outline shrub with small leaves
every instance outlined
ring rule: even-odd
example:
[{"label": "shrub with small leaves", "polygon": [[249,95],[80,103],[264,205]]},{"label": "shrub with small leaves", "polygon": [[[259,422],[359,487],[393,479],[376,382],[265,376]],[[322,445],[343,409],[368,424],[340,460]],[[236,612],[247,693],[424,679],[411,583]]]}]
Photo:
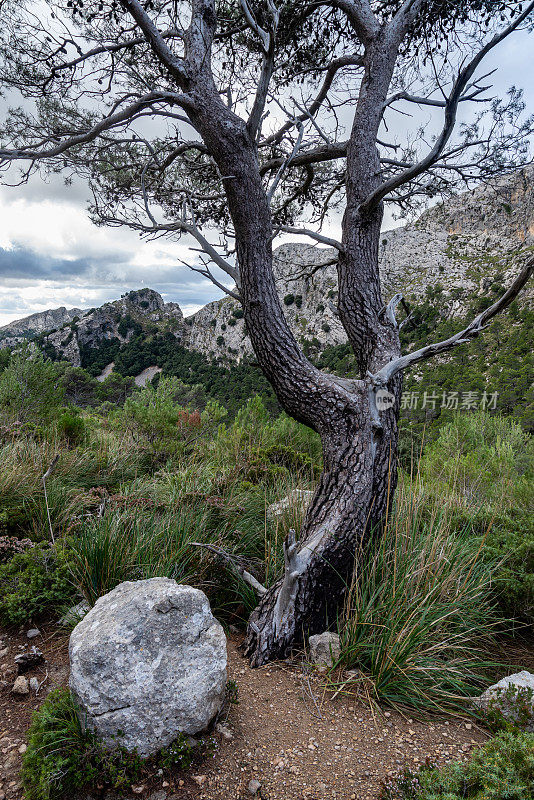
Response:
[{"label": "shrub with small leaves", "polygon": [[417,770],[404,770],[398,777],[388,779],[383,785],[382,800],[505,800],[530,800],[534,795],[534,734],[505,732],[500,734],[475,751],[469,762],[456,762],[441,768],[428,762]]},{"label": "shrub with small leaves", "polygon": [[17,537],[5,536],[0,536],[0,563],[4,563],[10,560],[16,554],[25,552],[25,551],[34,546],[34,544],[29,538],[19,539]]}]

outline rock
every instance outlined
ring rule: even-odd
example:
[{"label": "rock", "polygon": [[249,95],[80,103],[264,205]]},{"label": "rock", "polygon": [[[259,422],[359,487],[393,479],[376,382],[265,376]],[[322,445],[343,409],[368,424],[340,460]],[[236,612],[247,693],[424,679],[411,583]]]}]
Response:
[{"label": "rock", "polygon": [[166,800],[167,796],[167,792],[163,790],[159,790],[154,792],[148,796],[147,800]]},{"label": "rock", "polygon": [[39,689],[39,683],[38,679],[34,676],[30,678],[29,683],[30,689],[32,689],[36,695]]},{"label": "rock", "polygon": [[309,637],[309,643],[310,659],[313,664],[318,665],[323,665],[331,666],[334,661],[336,661],[340,654],[340,639],[338,634],[330,632],[323,632],[323,633],[315,635]]},{"label": "rock", "polygon": [[491,713],[499,712],[509,721],[530,732],[534,732],[534,674],[525,670],[508,676],[486,689],[476,703],[483,711]]},{"label": "rock", "polygon": [[207,779],[207,775],[194,775],[193,777],[192,775],[192,780],[200,786],[201,786],[205,783]]},{"label": "rock", "polygon": [[[169,745],[180,733],[194,734],[205,729],[224,703],[226,680],[226,641],[222,626],[212,615],[208,601],[203,592],[167,578],[154,578],[121,584],[99,600],[72,632],[69,647],[71,669],[70,688],[82,710],[84,723],[112,747],[118,744],[145,757]],[[119,742],[115,737],[122,731]]]},{"label": "rock", "polygon": [[80,601],[79,603],[71,607],[61,618],[58,624],[64,627],[68,627],[79,622],[88,612],[90,608],[89,604],[85,601]]},{"label": "rock", "polygon": [[215,728],[218,733],[223,736],[224,739],[229,740],[233,740],[233,734],[229,728],[225,725],[221,724],[216,724]]},{"label": "rock", "polygon": [[19,675],[15,680],[12,689],[12,693],[19,695],[25,695],[29,694],[29,684],[27,678],[23,676]]},{"label": "rock", "polygon": [[33,629],[28,630],[27,634],[26,634],[28,639],[32,639],[38,637],[41,633],[39,629],[35,628]]},{"label": "rock", "polygon": [[268,506],[267,513],[272,517],[280,516],[289,510],[294,507],[300,507],[304,508],[308,506],[313,496],[314,492],[311,490],[298,489],[298,488],[292,491],[283,499]]},{"label": "rock", "polygon": [[18,674],[20,675],[37,666],[45,661],[42,651],[33,645],[30,650],[15,656],[14,660],[17,667]]},{"label": "rock", "polygon": [[248,786],[248,791],[252,796],[256,795],[261,788],[261,784],[257,779],[253,779],[249,781]]},{"label": "rock", "polygon": [[27,748],[27,745],[24,743],[19,746],[18,751],[19,754],[22,755],[26,752]]}]

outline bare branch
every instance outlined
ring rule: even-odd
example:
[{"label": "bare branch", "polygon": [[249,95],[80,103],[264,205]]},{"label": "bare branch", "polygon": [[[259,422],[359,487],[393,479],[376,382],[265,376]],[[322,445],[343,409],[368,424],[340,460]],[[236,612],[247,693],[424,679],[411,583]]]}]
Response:
[{"label": "bare branch", "polygon": [[99,135],[132,119],[143,109],[147,108],[158,102],[168,102],[176,104],[190,105],[190,99],[183,95],[170,92],[154,92],[140,97],[136,102],[115,113],[110,114],[100,120],[97,124],[85,131],[71,136],[55,146],[47,149],[35,150],[28,147],[11,150],[0,150],[0,163],[18,160],[29,160],[33,161],[52,158],[58,156],[79,145],[88,143],[96,139]]},{"label": "bare branch", "polygon": [[302,123],[296,122],[299,129],[299,133],[291,153],[281,164],[267,192],[267,199],[269,203],[271,202],[277,187],[283,175],[295,158],[301,145],[304,133],[304,128]]},{"label": "bare branch", "polygon": [[[323,145],[301,153],[296,154],[291,160],[290,165],[294,167],[334,160],[346,157],[348,141],[334,142],[330,145]],[[288,160],[283,157],[271,159],[260,166],[260,170],[262,175],[269,171],[278,168]]]},{"label": "bare branch", "polygon": [[227,561],[231,566],[242,578],[248,584],[262,597],[268,591],[255,577],[240,565],[238,559],[221,548],[217,546],[205,543],[191,542],[193,546],[204,548],[214,553],[214,554]]},{"label": "bare branch", "polygon": [[359,55],[348,55],[336,59],[331,62],[328,67],[322,84],[314,100],[310,103],[309,108],[298,117],[287,121],[277,132],[272,134],[262,141],[260,146],[264,146],[278,143],[282,141],[284,134],[296,124],[296,121],[304,122],[307,118],[316,114],[327,97],[329,91],[338,72],[346,66],[363,66],[363,58]]},{"label": "bare branch", "polygon": [[186,65],[184,60],[175,56],[166,43],[165,39],[162,34],[158,30],[138,0],[120,0],[123,7],[133,18],[143,33],[147,42],[158,59],[168,70],[173,77],[178,81],[183,86],[188,76]]},{"label": "bare branch", "polygon": [[526,265],[522,270],[506,292],[493,304],[476,317],[466,328],[443,341],[431,344],[393,360],[387,364],[375,374],[369,376],[375,386],[385,386],[397,373],[418,362],[448,351],[458,345],[466,343],[477,337],[491,319],[511,304],[525,285],[534,271],[534,258],[530,258]]},{"label": "bare branch", "polygon": [[498,33],[484,45],[472,60],[460,70],[450,94],[445,103],[445,116],[443,129],[431,151],[418,163],[382,184],[376,191],[372,192],[360,206],[360,212],[369,212],[374,208],[392,191],[413,179],[427,170],[439,160],[455,127],[458,105],[469,82],[484,57],[497,45],[521,25],[534,9],[534,0],[532,0],[524,11],[505,28]]},{"label": "bare branch", "polygon": [[286,233],[302,235],[308,236],[318,242],[329,246],[335,248],[340,252],[344,252],[344,248],[341,242],[317,232],[309,229],[281,225],[280,230]]}]

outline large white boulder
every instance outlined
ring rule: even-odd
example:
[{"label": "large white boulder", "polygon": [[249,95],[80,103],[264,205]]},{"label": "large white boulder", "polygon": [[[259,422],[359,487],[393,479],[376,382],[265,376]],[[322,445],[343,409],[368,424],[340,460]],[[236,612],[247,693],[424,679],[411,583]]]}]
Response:
[{"label": "large white boulder", "polygon": [[508,676],[486,689],[477,702],[480,708],[487,712],[500,713],[509,721],[528,731],[534,732],[534,674],[525,670]]},{"label": "large white boulder", "polygon": [[133,582],[124,582],[99,600],[72,632],[69,647],[71,669],[70,688],[81,709],[83,723],[98,734],[110,748],[119,745],[147,756],[170,744],[179,733],[194,734],[205,729],[221,708],[225,696],[227,655],[225,634],[221,625],[212,615],[208,600],[203,592],[167,578],[155,578]]}]

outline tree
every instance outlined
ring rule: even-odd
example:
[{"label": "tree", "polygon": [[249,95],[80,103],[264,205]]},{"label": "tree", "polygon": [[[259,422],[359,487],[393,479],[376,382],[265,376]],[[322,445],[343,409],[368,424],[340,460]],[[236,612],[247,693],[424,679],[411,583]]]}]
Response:
[{"label": "tree", "polygon": [[[383,303],[377,256],[385,202],[393,203],[403,214],[445,191],[507,172],[527,159],[532,120],[524,119],[521,93],[513,88],[504,99],[493,98],[481,63],[503,40],[531,24],[534,4],[508,0],[312,0],[150,0],[73,0],[8,4],[1,32],[4,89],[22,94],[24,107],[12,109],[1,131],[0,159],[6,168],[21,162],[23,182],[35,170],[74,172],[89,180],[93,192],[92,217],[99,225],[127,225],[147,237],[190,235],[204,254],[193,268],[240,302],[255,354],[283,409],[320,433],[323,443],[324,471],[299,537],[285,542],[285,575],[263,595],[248,624],[247,650],[254,665],[284,654],[303,633],[320,630],[338,606],[359,545],[382,522],[396,484],[397,421],[403,369],[410,364],[448,350],[477,335],[488,321],[515,297],[530,275],[532,264],[528,262],[505,295],[479,315],[460,335],[401,356],[396,312],[401,296]],[[284,233],[299,232],[338,251],[338,312],[359,365],[360,377],[350,381],[321,372],[306,358],[288,327],[275,287],[272,268],[273,239]],[[424,126],[390,136],[391,118],[412,108],[440,114],[435,136],[428,143]],[[320,232],[330,208],[344,207],[341,242]],[[478,109],[457,125],[462,108]]]},{"label": "tree", "polygon": [[28,347],[12,353],[8,366],[0,375],[0,408],[6,419],[20,423],[34,423],[51,420],[64,401],[65,391],[62,385],[62,370],[60,365],[44,358],[42,353]]}]

